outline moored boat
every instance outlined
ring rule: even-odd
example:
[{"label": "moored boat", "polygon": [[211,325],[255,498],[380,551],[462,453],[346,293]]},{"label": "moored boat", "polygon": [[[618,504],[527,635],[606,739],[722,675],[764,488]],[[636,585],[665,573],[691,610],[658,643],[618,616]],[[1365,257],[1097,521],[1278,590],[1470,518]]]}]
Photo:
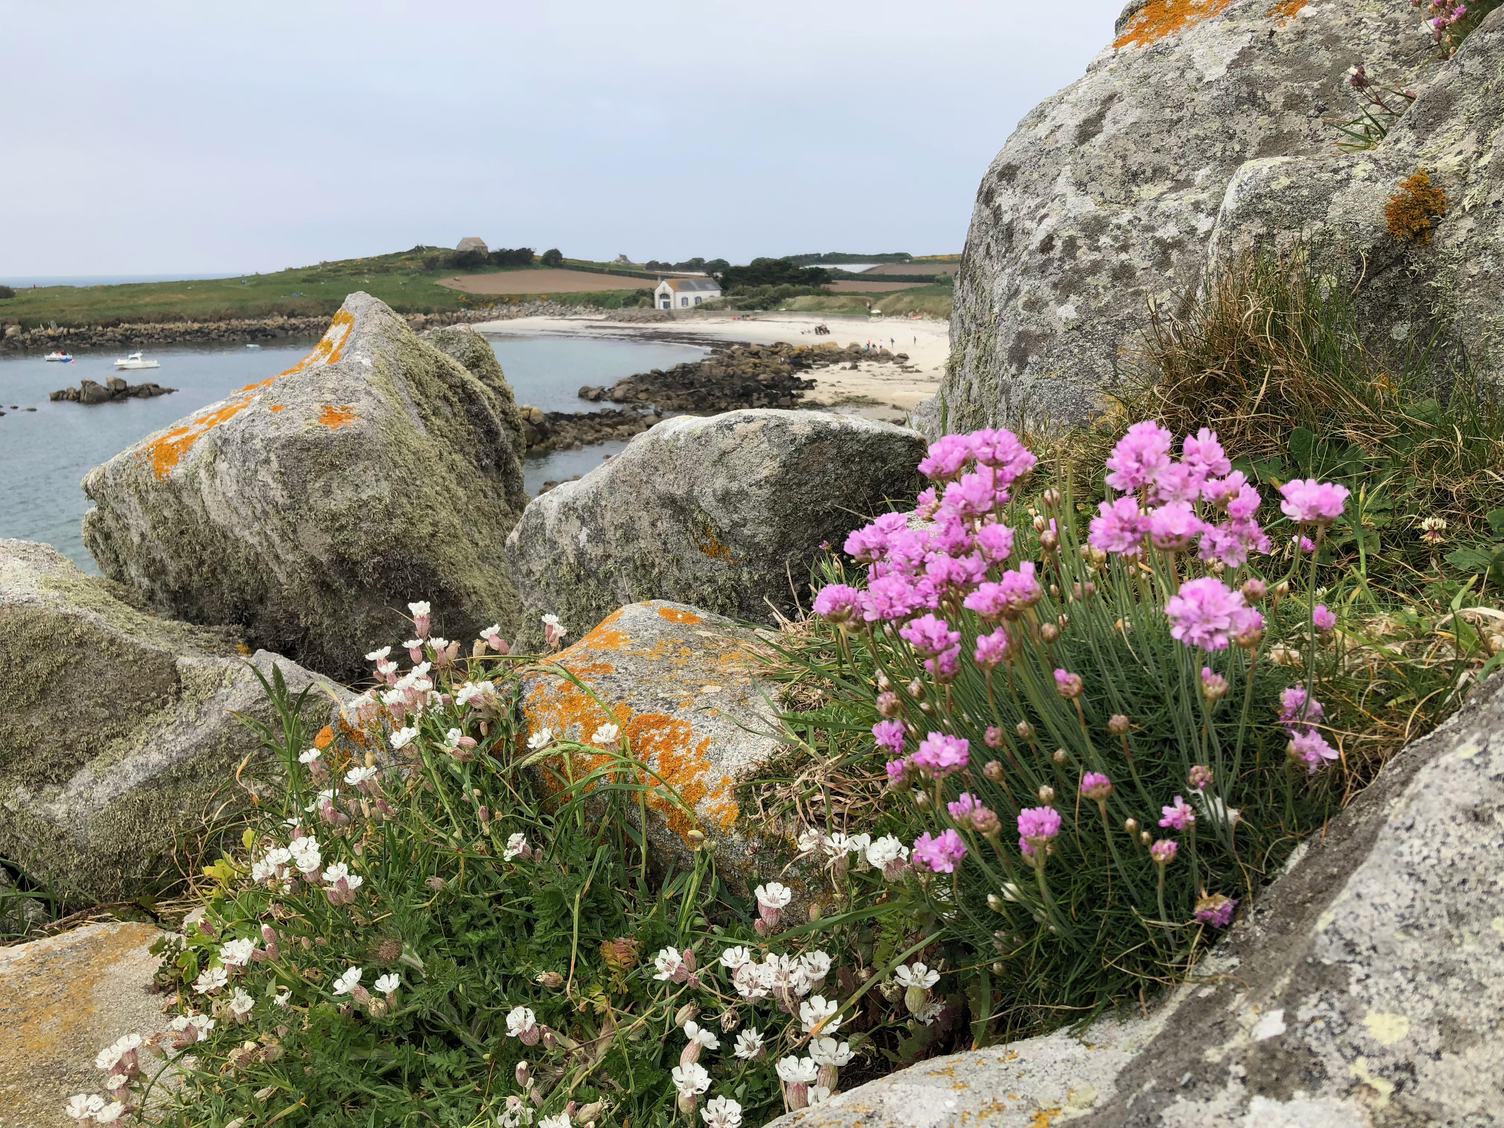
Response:
[{"label": "moored boat", "polygon": [[74,359],[71,353],[55,351],[46,355],[44,359],[48,362],[70,363]]},{"label": "moored boat", "polygon": [[130,354],[125,358],[117,358],[114,363],[114,368],[132,370],[160,368],[159,361],[144,359],[142,351],[137,351]]}]

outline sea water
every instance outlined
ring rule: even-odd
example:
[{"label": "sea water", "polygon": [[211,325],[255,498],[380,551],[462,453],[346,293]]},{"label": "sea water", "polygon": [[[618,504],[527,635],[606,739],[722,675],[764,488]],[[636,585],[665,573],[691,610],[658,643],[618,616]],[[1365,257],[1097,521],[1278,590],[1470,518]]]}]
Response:
[{"label": "sea water", "polygon": [[[87,378],[102,383],[116,375],[112,360],[126,350],[75,352],[72,364],[46,363],[42,354],[0,354],[0,536],[49,543],[89,572],[98,570],[82,544],[80,522],[89,504],[79,485],[89,470],[140,440],[241,387],[292,366],[307,353],[312,341],[247,349],[243,345],[165,346],[146,352],[161,368],[117,373],[134,383],[153,382],[179,389],[174,394],[147,399],[127,399],[89,406],[48,400],[48,393]],[[683,344],[558,336],[490,339],[520,403],[552,411],[589,411],[601,406],[577,398],[580,386],[608,384],[632,374],[700,358],[707,350]],[[527,488],[533,494],[545,481],[566,479],[587,472],[624,445],[618,442],[550,454],[524,463]]]}]

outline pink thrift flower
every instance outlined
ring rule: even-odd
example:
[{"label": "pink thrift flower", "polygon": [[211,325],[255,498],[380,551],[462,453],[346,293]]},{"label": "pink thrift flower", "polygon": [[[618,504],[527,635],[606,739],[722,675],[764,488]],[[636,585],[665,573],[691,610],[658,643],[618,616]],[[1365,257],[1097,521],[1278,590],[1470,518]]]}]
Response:
[{"label": "pink thrift flower", "polygon": [[1143,539],[1148,532],[1148,521],[1141,513],[1137,500],[1130,496],[1122,496],[1112,501],[1099,503],[1099,515],[1091,520],[1088,538],[1089,546],[1105,553],[1131,557],[1141,555]]},{"label": "pink thrift flower", "polygon": [[1162,817],[1157,824],[1162,828],[1172,829],[1183,831],[1194,825],[1196,820],[1194,810],[1183,802],[1183,798],[1179,795],[1175,795],[1172,805],[1162,807]]},{"label": "pink thrift flower", "polygon": [[1215,577],[1204,577],[1183,583],[1177,594],[1167,602],[1165,610],[1172,623],[1171,636],[1185,644],[1210,652],[1227,649],[1231,637],[1245,620],[1243,613],[1247,610],[1241,593],[1233,591]]},{"label": "pink thrift flower", "polygon": [[974,658],[978,665],[985,669],[993,669],[1005,659],[1009,642],[1008,634],[1004,628],[999,627],[990,633],[980,636],[975,645]]},{"label": "pink thrift flower", "polygon": [[845,623],[859,616],[860,593],[846,584],[831,584],[822,589],[816,596],[813,602],[813,612],[834,622]]},{"label": "pink thrift flower", "polygon": [[1150,511],[1148,517],[1148,529],[1150,540],[1154,547],[1163,551],[1182,551],[1190,547],[1203,530],[1204,524],[1195,514],[1189,502],[1183,501],[1173,501],[1160,506]]},{"label": "pink thrift flower", "polygon": [[1005,606],[1005,614],[1018,614],[1039,601],[1044,594],[1035,574],[1035,567],[1033,561],[1025,561],[1016,569],[1005,571],[998,584],[999,592]]},{"label": "pink thrift flower", "polygon": [[930,614],[926,614],[907,623],[899,631],[900,636],[921,654],[936,656],[958,646],[962,637],[960,632],[952,630],[947,622]]},{"label": "pink thrift flower", "polygon": [[946,829],[937,836],[924,833],[913,843],[911,857],[915,864],[922,865],[936,873],[952,873],[967,853],[967,847],[955,829]]},{"label": "pink thrift flower", "polygon": [[1314,773],[1327,763],[1338,759],[1338,754],[1318,731],[1312,727],[1292,733],[1289,749],[1291,756],[1305,764],[1309,772]]},{"label": "pink thrift flower", "polygon": [[1060,833],[1062,822],[1059,812],[1048,806],[1021,809],[1017,817],[1020,850],[1024,856],[1032,858],[1036,856],[1036,851],[1045,848]]},{"label": "pink thrift flower", "polygon": [[1150,854],[1155,863],[1162,866],[1166,865],[1174,860],[1178,852],[1178,844],[1176,840],[1170,839],[1161,839],[1154,842],[1150,848]]},{"label": "pink thrift flower", "polygon": [[1349,491],[1346,487],[1333,483],[1318,482],[1314,479],[1293,479],[1279,488],[1283,498],[1281,509],[1291,519],[1301,523],[1322,526],[1331,524],[1342,514]]},{"label": "pink thrift flower", "polygon": [[947,809],[952,818],[958,822],[969,821],[971,815],[976,811],[986,809],[984,804],[974,795],[968,792],[963,792],[957,799],[947,804]]},{"label": "pink thrift flower", "polygon": [[983,525],[974,535],[975,547],[982,557],[990,564],[1000,563],[1008,558],[1013,549],[1014,535],[1013,529],[1005,525],[994,522]]},{"label": "pink thrift flower", "polygon": [[960,647],[956,646],[933,657],[924,659],[924,669],[941,682],[947,682],[953,680],[959,672],[960,664]]},{"label": "pink thrift flower", "polygon": [[1112,784],[1108,776],[1099,772],[1088,772],[1082,775],[1079,789],[1082,796],[1090,800],[1097,801],[1105,800],[1111,793]]},{"label": "pink thrift flower", "polygon": [[931,445],[925,457],[921,459],[918,465],[919,472],[932,481],[943,481],[957,477],[974,456],[970,437],[965,435],[946,435]]},{"label": "pink thrift flower", "polygon": [[1288,726],[1299,724],[1314,723],[1320,721],[1324,715],[1324,708],[1321,703],[1312,697],[1304,687],[1294,686],[1285,689],[1281,695],[1281,710],[1279,718],[1281,723]]},{"label": "pink thrift flower", "polygon": [[978,463],[996,470],[1001,481],[1009,485],[1032,472],[1038,462],[1036,456],[1028,450],[1014,433],[1006,429],[978,430],[969,436],[972,449]]},{"label": "pink thrift flower", "polygon": [[905,740],[905,728],[901,721],[894,720],[883,720],[874,725],[872,729],[873,736],[879,749],[888,751],[897,756],[901,756],[904,750]]},{"label": "pink thrift flower", "polygon": [[1184,502],[1191,503],[1199,500],[1206,475],[1190,464],[1184,463],[1172,463],[1159,474],[1152,490],[1152,500],[1158,503]]},{"label": "pink thrift flower", "polygon": [[923,605],[923,597],[910,579],[901,575],[892,574],[878,577],[870,581],[863,602],[863,616],[867,622],[893,622],[906,619]]},{"label": "pink thrift flower", "polygon": [[1215,432],[1207,428],[1200,428],[1195,436],[1186,436],[1182,447],[1184,463],[1196,469],[1203,477],[1222,476],[1231,473],[1231,464]]},{"label": "pink thrift flower", "polygon": [[1218,928],[1225,928],[1230,924],[1239,901],[1220,894],[1212,894],[1201,897],[1197,902],[1194,913],[1194,920]]},{"label": "pink thrift flower", "polygon": [[940,779],[966,767],[969,761],[969,743],[966,739],[932,731],[920,744],[918,749],[910,759],[910,765],[929,777]]},{"label": "pink thrift flower", "polygon": [[1330,631],[1336,626],[1337,618],[1324,604],[1317,604],[1313,610],[1312,619],[1314,626],[1321,631]]},{"label": "pink thrift flower", "polygon": [[908,773],[908,763],[905,759],[888,760],[885,765],[885,770],[890,783],[896,784],[902,782]]},{"label": "pink thrift flower", "polygon": [[941,504],[945,510],[962,518],[979,518],[990,514],[1008,502],[1009,498],[1008,484],[999,481],[997,473],[989,467],[980,467],[946,486]]},{"label": "pink thrift flower", "polygon": [[1074,699],[1081,695],[1083,688],[1083,680],[1080,675],[1068,671],[1062,668],[1057,668],[1054,672],[1054,679],[1057,687],[1057,691],[1063,698]]},{"label": "pink thrift flower", "polygon": [[899,513],[890,513],[883,515],[867,525],[849,534],[843,546],[845,553],[861,563],[870,563],[880,560],[885,556],[890,539],[896,533],[905,529],[907,522],[906,515]]},{"label": "pink thrift flower", "polygon": [[1106,484],[1116,490],[1127,493],[1151,486],[1163,470],[1170,465],[1171,434],[1154,421],[1144,421],[1132,425],[1107,460]]}]

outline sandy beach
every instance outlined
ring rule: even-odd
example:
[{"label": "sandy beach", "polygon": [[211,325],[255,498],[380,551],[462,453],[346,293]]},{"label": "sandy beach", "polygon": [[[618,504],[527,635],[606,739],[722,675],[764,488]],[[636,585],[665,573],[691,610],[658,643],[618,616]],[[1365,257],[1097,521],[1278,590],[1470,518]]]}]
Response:
[{"label": "sandy beach", "polygon": [[[908,364],[861,362],[855,371],[842,365],[816,369],[809,374],[817,382],[806,402],[900,422],[911,408],[937,391],[949,356],[949,330],[947,321],[894,318],[848,317],[793,313],[759,313],[743,315],[702,316],[662,322],[623,322],[594,317],[531,317],[476,323],[473,328],[491,335],[584,335],[602,337],[674,340],[700,344],[721,343],[865,344],[869,341],[908,355]],[[821,323],[829,327],[830,335],[815,335],[814,328]]]}]

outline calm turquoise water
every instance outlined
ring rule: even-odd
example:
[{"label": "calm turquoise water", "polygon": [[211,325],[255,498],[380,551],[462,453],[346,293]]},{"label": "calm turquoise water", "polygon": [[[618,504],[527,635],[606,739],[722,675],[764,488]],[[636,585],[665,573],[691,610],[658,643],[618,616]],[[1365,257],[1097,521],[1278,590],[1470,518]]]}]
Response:
[{"label": "calm turquoise water", "polygon": [[[147,354],[161,362],[160,369],[124,374],[135,382],[150,380],[180,389],[174,395],[89,406],[48,401],[49,391],[90,378],[102,383],[114,374],[113,361],[120,351],[77,353],[72,364],[47,363],[36,356],[0,355],[0,468],[0,538],[11,537],[50,543],[89,572],[97,570],[81,543],[80,522],[88,504],[79,485],[88,471],[137,441],[250,382],[288,368],[306,353],[311,342],[282,346],[161,347]],[[597,406],[578,399],[575,393],[581,385],[610,383],[624,376],[701,357],[706,350],[686,345],[584,338],[495,338],[491,341],[520,402],[555,411],[590,410]],[[569,478],[589,470],[623,445],[618,443],[552,454],[526,463],[528,491],[535,493],[545,480]]]}]

